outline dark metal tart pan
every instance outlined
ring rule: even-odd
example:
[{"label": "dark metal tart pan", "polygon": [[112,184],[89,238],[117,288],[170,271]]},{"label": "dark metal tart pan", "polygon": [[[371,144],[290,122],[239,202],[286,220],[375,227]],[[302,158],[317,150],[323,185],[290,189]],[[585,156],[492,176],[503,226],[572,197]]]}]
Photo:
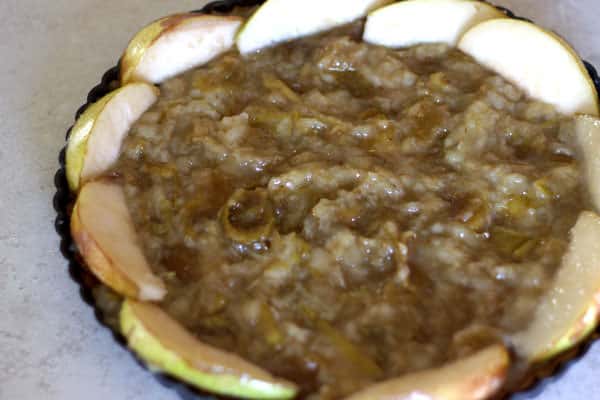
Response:
[{"label": "dark metal tart pan", "polygon": [[[118,344],[128,349],[124,338],[116,326],[108,320],[106,310],[100,309],[93,294],[102,284],[85,268],[70,234],[70,217],[75,199],[69,188],[66,177],[66,144],[59,154],[59,167],[54,178],[56,192],[53,198],[53,206],[57,213],[55,228],[60,238],[60,251],[68,262],[69,276],[79,285],[81,298],[93,308],[98,322],[109,329]],[[502,394],[500,398],[507,398],[518,392],[527,399],[543,392],[546,386],[558,380],[571,365],[579,360],[587,351],[593,342],[600,337],[600,328],[597,329],[586,342],[567,352],[536,368],[525,376],[515,390]],[[131,353],[141,366],[151,372],[162,385],[177,392],[183,400],[211,400],[224,399],[194,388],[163,373],[150,371],[144,362]],[[119,87],[119,64],[103,74],[100,83],[89,92],[85,103],[76,111],[75,120],[91,105],[110,92]],[[220,0],[209,3],[201,9],[191,12],[210,14],[227,14],[237,7],[251,7],[261,4],[266,0]],[[600,78],[596,69],[589,62],[584,61],[585,66],[597,90],[600,94]],[[532,22],[528,19],[516,16],[513,12],[503,7],[495,6],[509,17]],[[72,127],[67,130],[66,138],[68,140]]]}]

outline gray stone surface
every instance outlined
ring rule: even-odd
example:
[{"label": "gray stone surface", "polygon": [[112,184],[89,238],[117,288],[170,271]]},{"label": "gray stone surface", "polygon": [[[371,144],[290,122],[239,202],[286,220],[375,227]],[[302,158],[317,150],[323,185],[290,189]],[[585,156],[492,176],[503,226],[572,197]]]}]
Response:
[{"label": "gray stone surface", "polygon": [[[102,73],[115,62],[131,35],[146,22],[171,12],[199,8],[205,1],[179,0],[166,1],[158,0],[2,0],[0,10],[0,180],[3,188],[0,201],[0,399],[20,400],[41,399],[134,400],[147,399],[174,400],[178,396],[163,388],[135,363],[128,354],[114,343],[108,331],[98,326],[91,309],[80,300],[77,287],[68,276],[65,262],[58,250],[58,238],[53,229],[54,212],[52,208],[53,178],[65,130],[72,122],[72,116],[90,88],[97,83]],[[500,3],[561,33],[574,44],[585,57],[600,65],[600,25],[600,8],[598,0],[496,0]],[[546,386],[536,399],[599,399],[597,371],[600,366],[600,345],[595,345],[585,358],[568,369],[559,381]]]}]

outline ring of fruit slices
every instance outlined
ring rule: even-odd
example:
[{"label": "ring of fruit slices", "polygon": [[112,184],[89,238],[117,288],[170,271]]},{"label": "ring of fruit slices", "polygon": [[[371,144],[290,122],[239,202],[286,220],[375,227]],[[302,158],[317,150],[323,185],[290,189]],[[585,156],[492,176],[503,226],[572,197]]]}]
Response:
[{"label": "ring of fruit slices", "polygon": [[[238,355],[205,344],[158,306],[168,293],[167,285],[152,269],[139,242],[123,190],[117,185],[99,178],[117,163],[124,142],[132,127],[159,99],[162,83],[182,73],[206,64],[233,49],[243,57],[365,18],[363,41],[373,45],[399,49],[425,43],[442,43],[458,49],[508,80],[532,98],[550,105],[563,114],[571,117],[592,207],[597,210],[600,200],[600,188],[592,184],[600,170],[597,148],[600,134],[597,93],[586,69],[570,46],[557,36],[530,23],[509,18],[484,2],[465,0],[409,0],[391,4],[385,1],[361,0],[349,2],[330,1],[320,5],[320,13],[307,13],[308,5],[286,0],[268,0],[246,20],[242,17],[189,14],[166,17],[146,27],[135,36],[121,60],[120,87],[93,104],[80,116],[71,133],[66,154],[66,172],[69,186],[76,199],[71,218],[71,232],[83,262],[100,281],[125,299],[120,306],[119,326],[130,348],[151,366],[201,389],[221,394],[249,398],[293,398],[299,394],[299,385],[288,379],[282,379]],[[543,294],[527,328],[479,351],[440,366],[384,380],[357,391],[349,398],[411,398],[418,395],[439,399],[486,399],[512,386],[517,375],[581,343],[598,325],[600,281],[600,219],[593,211],[585,211],[580,214],[570,233],[570,242],[553,280],[551,288]]]}]

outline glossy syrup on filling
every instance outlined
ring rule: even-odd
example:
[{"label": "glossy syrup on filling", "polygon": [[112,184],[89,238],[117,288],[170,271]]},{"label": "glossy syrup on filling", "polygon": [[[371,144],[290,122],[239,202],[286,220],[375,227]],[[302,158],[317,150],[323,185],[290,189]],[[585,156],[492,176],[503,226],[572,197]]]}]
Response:
[{"label": "glossy syrup on filling", "polygon": [[361,22],[326,33],[281,45],[244,59],[235,51],[162,84],[160,101],[133,127],[111,176],[123,182],[131,211],[146,254],[155,272],[166,282],[169,294],[162,307],[206,343],[234,352],[281,376],[299,383],[306,398],[336,399],[375,382],[431,367],[465,356],[525,327],[539,299],[549,285],[568,243],[568,233],[584,203],[571,122],[547,105],[526,98],[522,92],[455,49],[442,45],[423,45],[397,51],[360,42]]}]

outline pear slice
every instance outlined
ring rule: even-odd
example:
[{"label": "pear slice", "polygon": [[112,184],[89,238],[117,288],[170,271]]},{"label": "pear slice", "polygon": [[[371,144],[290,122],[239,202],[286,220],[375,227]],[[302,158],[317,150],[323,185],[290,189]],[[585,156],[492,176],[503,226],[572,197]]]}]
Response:
[{"label": "pear slice", "polygon": [[121,186],[107,181],[95,181],[84,185],[79,194],[72,213],[71,222],[71,228],[72,236],[88,268],[105,284],[121,295],[142,300],[155,301],[160,300],[166,295],[166,290],[162,281],[152,273],[140,246],[137,241],[137,237]]},{"label": "pear slice", "polygon": [[596,211],[600,211],[600,120],[590,116],[577,116],[575,120],[575,128],[579,149],[583,157],[583,165],[586,176],[586,181],[589,194],[592,201],[595,207]]},{"label": "pear slice", "polygon": [[593,212],[583,212],[571,233],[571,243],[550,291],[543,297],[532,321],[526,330],[515,335],[512,340],[518,355],[532,363],[544,361],[575,346],[586,338],[598,325],[600,309],[600,217]]},{"label": "pear slice", "polygon": [[390,5],[377,10],[369,15],[364,30],[363,40],[373,44],[396,48],[406,47],[426,43],[445,43],[454,47],[466,30],[486,20],[506,17],[503,13],[491,5],[479,1],[465,0],[409,0]]},{"label": "pear slice", "polygon": [[471,356],[449,364],[440,368],[428,370],[411,374],[374,385],[348,398],[347,400],[415,400],[419,399],[460,400],[480,400],[487,399],[498,391],[504,383],[510,364],[510,358],[506,349],[500,345],[495,345],[487,348]]},{"label": "pear slice", "polygon": [[584,65],[570,45],[558,36],[531,23],[519,20],[505,18],[486,21],[477,25],[466,32],[457,44],[459,48],[485,66],[495,71],[526,91],[533,98],[553,105],[561,112],[568,115],[580,113],[598,116],[598,95],[591,79]]},{"label": "pear slice", "polygon": [[122,58],[121,65],[121,80],[123,84],[134,81],[141,81],[153,83],[160,83],[187,70],[204,64],[233,47],[236,34],[244,19],[234,16],[216,16],[200,14],[177,14],[160,19],[147,26],[135,35],[129,44]]},{"label": "pear slice", "polygon": [[241,54],[246,55],[267,47],[337,27],[351,22],[365,16],[371,10],[391,2],[391,0],[305,0],[301,1],[295,0],[269,0],[258,9],[241,30],[236,40],[238,48]]},{"label": "pear slice", "polygon": [[155,103],[158,97],[158,89],[145,83],[135,83],[123,87],[114,91],[89,107],[79,118],[72,129],[67,146],[66,157],[66,173],[68,182],[72,191],[77,191],[81,183],[98,176],[105,172],[118,158],[123,140],[134,123],[140,118],[143,113]]},{"label": "pear slice", "polygon": [[256,399],[288,399],[295,396],[297,389],[294,384],[274,377],[267,372],[235,355],[201,343],[160,308],[152,304],[126,300],[122,307],[120,315],[120,325],[130,347],[153,368],[165,372],[201,389],[224,395]]}]

